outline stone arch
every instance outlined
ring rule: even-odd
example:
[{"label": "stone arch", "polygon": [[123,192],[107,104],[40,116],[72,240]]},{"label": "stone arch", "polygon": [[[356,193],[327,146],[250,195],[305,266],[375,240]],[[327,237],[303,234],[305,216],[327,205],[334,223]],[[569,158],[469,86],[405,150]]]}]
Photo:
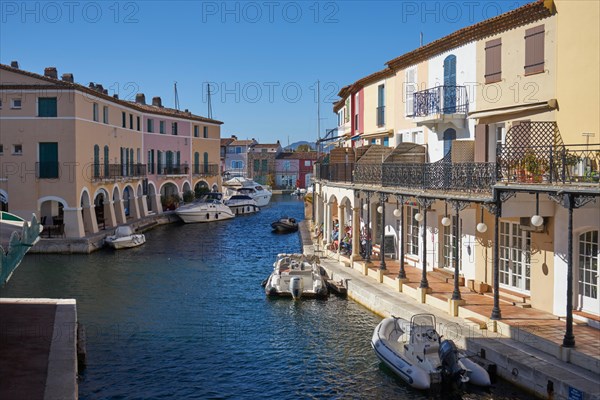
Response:
[{"label": "stone arch", "polygon": [[98,232],[98,228],[97,219],[95,213],[95,208],[89,193],[88,189],[84,187],[81,192],[80,197],[81,215],[83,223],[84,233],[87,234],[94,234]]},{"label": "stone arch", "polygon": [[[66,230],[65,225],[64,211],[69,208],[67,201],[60,197],[54,196],[45,196],[38,199],[37,204],[41,224],[47,226],[47,234],[50,235],[63,236]],[[83,235],[83,228],[79,229],[79,222],[73,220],[72,225],[74,226],[69,226],[70,230],[75,234],[72,235],[78,237]]]},{"label": "stone arch", "polygon": [[212,186],[212,192],[218,192],[219,190],[219,188],[217,184],[215,182]]},{"label": "stone arch", "polygon": [[194,188],[195,196],[198,197],[203,193],[211,190],[210,187],[209,183],[205,180],[201,179],[202,180],[199,180],[195,183]]},{"label": "stone arch", "polygon": [[161,201],[163,210],[173,210],[177,208],[179,204],[180,200],[179,195],[179,189],[177,185],[172,181],[166,181],[161,185],[160,190]]},{"label": "stone arch", "polygon": [[1,189],[0,190],[0,207],[1,211],[8,211],[8,203],[9,199],[8,194],[7,192]]},{"label": "stone arch", "polygon": [[122,201],[124,206],[124,210],[126,218],[134,217],[134,211],[137,207],[135,203],[136,196],[135,195],[135,190],[131,184],[127,184],[123,189]]}]

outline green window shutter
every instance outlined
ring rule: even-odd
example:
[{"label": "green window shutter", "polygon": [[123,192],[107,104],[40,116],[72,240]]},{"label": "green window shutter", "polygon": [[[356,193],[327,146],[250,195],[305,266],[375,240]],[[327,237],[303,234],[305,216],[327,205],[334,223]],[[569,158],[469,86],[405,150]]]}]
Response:
[{"label": "green window shutter", "polygon": [[253,160],[253,170],[256,172],[258,172],[260,167],[260,160]]},{"label": "green window shutter", "polygon": [[47,142],[49,143],[39,142],[39,178],[43,178],[50,179],[59,177],[58,158],[58,143],[54,142]]},{"label": "green window shutter", "polygon": [[194,173],[199,174],[200,168],[199,163],[200,165],[200,156],[199,152],[195,152],[194,155]]},{"label": "green window shutter", "polygon": [[266,160],[262,160],[262,168],[263,172],[266,172],[268,169],[268,160],[264,159]]},{"label": "green window shutter", "polygon": [[109,148],[106,144],[104,147],[104,173],[105,177],[109,178]]},{"label": "green window shutter", "polygon": [[45,98],[40,97],[38,100],[38,117],[57,117],[57,97]]},{"label": "green window shutter", "polygon": [[209,158],[208,154],[206,151],[203,156],[204,160],[204,173],[208,173],[208,169],[209,165],[208,166]]},{"label": "green window shutter", "polygon": [[94,145],[94,165],[93,169],[94,173],[94,177],[97,178],[100,176],[100,172],[99,153],[99,147],[98,145]]}]

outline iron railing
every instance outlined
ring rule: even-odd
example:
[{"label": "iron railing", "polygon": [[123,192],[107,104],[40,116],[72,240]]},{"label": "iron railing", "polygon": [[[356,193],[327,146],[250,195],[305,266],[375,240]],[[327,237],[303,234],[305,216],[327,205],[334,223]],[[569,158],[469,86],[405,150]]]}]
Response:
[{"label": "iron railing", "polygon": [[503,146],[498,149],[497,173],[500,181],[523,183],[567,184],[572,183],[598,183],[600,175],[600,144],[586,144],[566,145],[560,144],[547,146]]},{"label": "iron railing", "polygon": [[189,174],[189,166],[186,164],[175,164],[167,166],[163,165],[157,166],[157,167],[156,171],[157,175],[185,175]]},{"label": "iron railing", "polygon": [[422,164],[394,164],[390,163],[358,164],[324,164],[319,166],[316,178],[335,182],[381,185],[385,187],[393,187],[426,190],[481,192],[489,192],[496,181],[496,165],[492,163],[452,163],[443,161],[434,163]]},{"label": "iron railing", "polygon": [[220,168],[219,164],[207,164],[202,163],[198,164],[192,164],[193,175],[197,177],[210,176],[218,176],[220,173]]},{"label": "iron railing", "polygon": [[147,176],[146,170],[147,170],[146,164],[113,164],[95,163],[91,165],[91,180],[95,181],[112,180],[124,178],[139,178]]},{"label": "iron railing", "polygon": [[434,114],[456,114],[454,113],[465,114],[468,112],[468,99],[466,87],[462,86],[439,86],[421,91],[413,93],[413,117],[423,117]]}]

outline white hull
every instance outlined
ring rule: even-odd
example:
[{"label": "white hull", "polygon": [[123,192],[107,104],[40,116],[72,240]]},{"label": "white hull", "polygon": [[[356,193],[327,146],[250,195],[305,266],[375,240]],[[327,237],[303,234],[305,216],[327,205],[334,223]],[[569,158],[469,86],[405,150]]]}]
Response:
[{"label": "white hull", "polygon": [[295,299],[308,298],[326,298],[329,294],[325,283],[320,273],[320,268],[317,259],[310,259],[301,254],[279,254],[277,260],[274,265],[274,270],[267,280],[265,287],[265,292],[268,296],[277,297],[291,297]]},{"label": "white hull", "polygon": [[256,202],[259,207],[264,207],[269,204],[272,196],[272,192],[264,188],[263,186],[252,180],[243,178],[234,178],[222,184],[227,187],[226,196],[230,197],[237,194],[249,195]]},{"label": "white hull", "polygon": [[229,206],[229,207],[235,215],[251,214],[260,211],[259,207],[255,205],[237,205],[233,206]]},{"label": "white hull", "polygon": [[186,223],[200,223],[207,222],[220,221],[230,219],[235,217],[235,214],[232,213],[230,209],[228,210],[196,210],[192,211],[176,212],[179,217]]},{"label": "white hull", "polygon": [[141,234],[136,234],[131,236],[125,237],[115,238],[114,236],[110,236],[105,239],[106,244],[115,249],[120,249],[136,247],[141,245],[145,243],[145,235]]}]

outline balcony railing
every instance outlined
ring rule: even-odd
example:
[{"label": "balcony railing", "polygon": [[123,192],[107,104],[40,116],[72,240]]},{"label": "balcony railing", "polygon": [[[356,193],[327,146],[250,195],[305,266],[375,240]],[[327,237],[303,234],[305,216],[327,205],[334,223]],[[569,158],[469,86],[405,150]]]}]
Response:
[{"label": "balcony railing", "polygon": [[378,164],[328,164],[320,165],[317,178],[333,182],[337,182],[380,185],[386,187],[393,187],[424,190],[479,192],[489,192],[496,181],[496,163],[450,163],[445,161],[425,164],[394,164],[390,163]]},{"label": "balcony railing", "polygon": [[157,170],[156,168],[157,175],[185,175],[189,173],[189,166],[186,164],[174,164],[169,166],[161,165],[157,166]]},{"label": "balcony railing", "polygon": [[110,164],[96,163],[92,165],[92,181],[112,180],[124,178],[140,178],[146,176],[146,164]]},{"label": "balcony railing", "polygon": [[466,114],[468,111],[468,100],[466,87],[462,86],[439,86],[417,92],[413,94],[413,117],[423,117],[434,114]]},{"label": "balcony railing", "polygon": [[499,149],[498,156],[498,179],[505,182],[557,184],[582,183],[598,184],[600,173],[600,144],[578,144],[576,145],[537,146],[506,146]]},{"label": "balcony railing", "polygon": [[379,106],[378,108],[377,106],[376,112],[377,126],[379,126],[380,127],[385,125],[385,106]]},{"label": "balcony railing", "polygon": [[[220,174],[220,166],[217,164],[192,164],[193,175],[198,177],[205,176],[216,176]],[[244,170],[244,174],[246,173]]]}]

